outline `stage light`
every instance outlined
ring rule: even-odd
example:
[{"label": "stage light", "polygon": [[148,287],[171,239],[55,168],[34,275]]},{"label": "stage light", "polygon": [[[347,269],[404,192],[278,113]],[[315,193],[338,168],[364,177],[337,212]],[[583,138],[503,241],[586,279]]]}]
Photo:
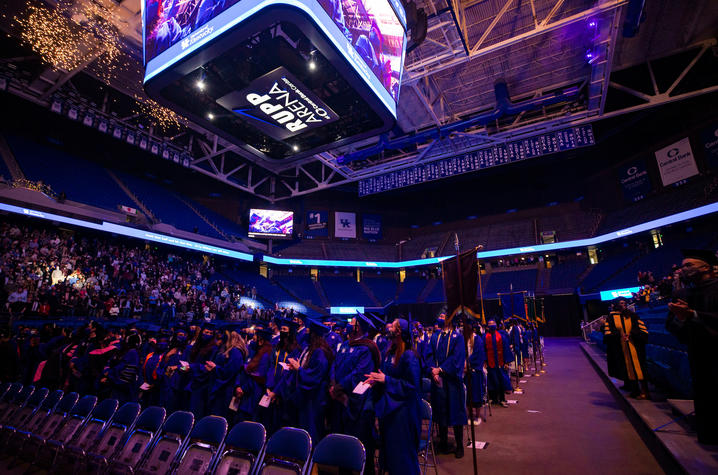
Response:
[{"label": "stage light", "polygon": [[205,82],[201,79],[196,82],[196,87],[201,91],[203,91],[204,90],[206,86]]},{"label": "stage light", "polygon": [[297,145],[293,145],[292,148],[293,151],[295,152],[299,151],[299,147]]},{"label": "stage light", "polygon": [[210,112],[210,113],[207,114],[207,116],[209,120],[213,120],[215,118],[214,114]]},{"label": "stage light", "polygon": [[591,20],[588,22],[588,26],[592,28],[596,27],[597,25],[597,24],[596,20]]},{"label": "stage light", "polygon": [[315,70],[317,66],[315,61],[313,60],[314,59],[310,60],[308,64],[310,71],[314,71]]}]

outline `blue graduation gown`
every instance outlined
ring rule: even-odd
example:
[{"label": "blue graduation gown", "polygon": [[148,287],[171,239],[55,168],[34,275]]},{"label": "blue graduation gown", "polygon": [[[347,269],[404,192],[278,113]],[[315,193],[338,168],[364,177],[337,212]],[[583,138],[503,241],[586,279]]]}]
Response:
[{"label": "blue graduation gown", "polygon": [[475,335],[472,352],[469,358],[469,361],[472,373],[472,404],[480,404],[484,401],[486,390],[486,378],[483,370],[483,366],[486,360],[486,357],[481,335]]},{"label": "blue graduation gown", "polygon": [[189,402],[190,410],[195,415],[195,419],[198,420],[207,415],[209,410],[208,403],[209,397],[210,381],[211,377],[210,373],[205,367],[206,362],[213,359],[218,350],[216,346],[204,356],[199,356],[195,361],[190,363],[190,380],[186,388],[189,393]]},{"label": "blue graduation gown", "polygon": [[354,394],[353,390],[358,384],[366,379],[365,375],[376,370],[375,364],[370,350],[366,345],[351,344],[348,340],[342,343],[330,372],[330,380],[339,385],[347,397],[347,406],[338,401],[333,401],[332,405],[339,411],[333,411],[332,418],[332,430],[359,437],[361,429],[357,423],[360,418],[373,418],[369,396],[370,390],[361,395]]},{"label": "blue graduation gown", "polygon": [[338,347],[342,342],[342,338],[338,334],[333,331],[330,331],[326,336],[325,338],[328,344],[332,351],[336,354]]},{"label": "blue graduation gown", "polygon": [[437,335],[433,352],[434,364],[431,366],[441,368],[441,375],[442,383],[441,387],[432,381],[431,395],[434,420],[441,426],[451,426],[464,425],[468,422],[465,399],[465,393],[463,376],[466,357],[463,335],[458,331],[453,331],[445,334],[442,332]]},{"label": "blue graduation gown", "polygon": [[258,364],[255,370],[251,374],[247,370],[248,361],[238,375],[235,385],[241,387],[244,394],[239,404],[239,412],[238,417],[242,420],[250,420],[257,421],[258,405],[265,392],[267,378],[270,368],[273,351],[268,351],[261,356]]},{"label": "blue graduation gown", "polygon": [[136,349],[129,349],[117,363],[108,370],[107,376],[112,385],[112,397],[119,400],[121,404],[125,402],[133,402],[137,400],[137,390],[138,388],[137,381],[139,373],[139,356]]},{"label": "blue graduation gown", "polygon": [[272,354],[271,362],[272,366],[268,371],[266,388],[276,394],[274,402],[267,408],[259,407],[258,411],[259,415],[259,420],[266,428],[268,434],[272,434],[282,426],[289,425],[286,417],[287,409],[287,400],[289,393],[290,382],[292,375],[292,371],[284,370],[279,363],[282,362],[286,363],[289,358],[299,359],[301,353],[301,349],[297,348],[288,352],[286,350],[276,349]]},{"label": "blue graduation gown", "polygon": [[420,473],[417,455],[421,431],[421,403],[420,399],[421,379],[419,359],[414,351],[408,350],[401,355],[397,364],[392,363],[392,354],[386,356],[382,365],[382,370],[385,375],[385,384],[377,383],[372,388],[374,406],[379,422],[382,443],[380,453],[381,465],[389,474],[416,475]]},{"label": "blue graduation gown", "polygon": [[296,412],[297,425],[308,432],[315,443],[324,435],[323,424],[328,387],[329,369],[329,361],[322,350],[317,349],[307,356],[307,361],[299,369],[294,376],[294,389],[291,398],[293,408]]},{"label": "blue graduation gown", "polygon": [[213,360],[216,365],[215,369],[211,373],[211,379],[209,395],[209,402],[210,414],[214,415],[227,416],[228,407],[235,388],[234,384],[244,362],[244,357],[241,351],[237,348],[232,348],[226,357],[223,352],[218,352]]}]

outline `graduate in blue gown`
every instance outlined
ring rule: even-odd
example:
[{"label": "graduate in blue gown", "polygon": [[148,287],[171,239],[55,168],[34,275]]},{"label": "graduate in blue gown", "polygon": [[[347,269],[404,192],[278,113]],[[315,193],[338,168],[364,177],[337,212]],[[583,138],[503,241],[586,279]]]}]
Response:
[{"label": "graduate in blue gown", "polygon": [[206,325],[202,330],[197,341],[190,352],[188,361],[190,369],[182,371],[187,371],[189,375],[189,382],[186,387],[186,390],[189,394],[189,409],[195,415],[195,419],[198,420],[209,414],[208,400],[211,381],[211,362],[218,350],[218,346],[219,342],[216,338],[211,325]]},{"label": "graduate in blue gown", "polygon": [[508,405],[505,400],[505,392],[511,389],[507,370],[509,362],[513,361],[513,355],[510,344],[510,339],[507,333],[498,329],[495,319],[487,321],[487,333],[483,336],[484,350],[486,357],[487,377],[488,391],[492,403],[501,405],[507,407]]},{"label": "graduate in blue gown", "polygon": [[257,348],[255,353],[244,366],[236,378],[234,395],[239,401],[239,407],[235,414],[236,422],[246,420],[258,421],[259,402],[265,393],[268,374],[270,372],[273,349],[271,345],[272,332],[267,328],[256,326],[254,340]]},{"label": "graduate in blue gown", "polygon": [[308,346],[302,351],[299,360],[292,358],[287,360],[293,373],[292,378],[292,392],[290,396],[290,411],[296,415],[296,426],[307,431],[316,444],[324,435],[324,417],[328,393],[329,375],[329,369],[333,359],[333,353],[324,338],[330,329],[318,321],[307,319],[309,331]]},{"label": "graduate in blue gown", "polygon": [[266,395],[270,398],[271,402],[268,408],[259,407],[259,420],[266,428],[268,435],[272,434],[282,427],[291,424],[287,418],[288,408],[287,402],[290,392],[292,371],[283,369],[283,364],[287,364],[290,358],[299,359],[302,349],[296,341],[296,333],[298,325],[292,320],[283,320],[279,322],[280,332],[279,344],[274,350],[270,361],[271,365],[267,376]]},{"label": "graduate in blue gown", "polygon": [[464,456],[463,437],[463,425],[467,424],[468,420],[467,416],[464,383],[464,373],[466,354],[463,335],[458,331],[444,325],[440,318],[438,325],[441,330],[435,333],[432,338],[432,351],[430,375],[432,381],[431,392],[431,401],[434,419],[439,427],[439,443],[436,450],[441,453],[448,453],[448,426],[453,427],[454,437],[456,442],[455,457],[460,458]]},{"label": "graduate in blue gown", "polygon": [[104,372],[106,378],[111,388],[111,397],[118,400],[121,404],[125,402],[135,402],[137,398],[139,370],[140,366],[139,355],[137,349],[140,345],[141,341],[140,336],[136,333],[131,333],[125,339],[120,352],[110,363]]},{"label": "graduate in blue gown", "polygon": [[188,382],[188,376],[187,372],[180,370],[182,366],[180,362],[189,360],[189,352],[192,346],[188,346],[188,338],[187,331],[183,328],[178,328],[170,341],[170,348],[164,355],[158,364],[157,371],[159,379],[159,397],[160,405],[166,408],[167,412],[170,413],[183,409],[187,406],[185,388]]},{"label": "graduate in blue gown", "polygon": [[140,392],[140,402],[145,406],[156,405],[160,405],[160,385],[161,379],[158,370],[165,354],[168,350],[169,344],[169,339],[168,335],[159,335],[153,349],[145,357],[142,369],[142,378],[145,389]]},{"label": "graduate in blue gown", "polygon": [[212,360],[208,363],[211,379],[209,395],[209,406],[210,414],[227,417],[230,403],[234,391],[236,379],[244,364],[248,351],[244,341],[236,331],[226,331],[223,336],[221,346]]},{"label": "graduate in blue gown", "polygon": [[375,451],[374,421],[375,417],[369,391],[361,395],[354,393],[354,389],[358,384],[366,379],[365,375],[378,370],[381,360],[380,353],[376,345],[368,336],[369,329],[376,329],[371,321],[364,315],[358,312],[356,317],[351,321],[351,332],[348,339],[341,343],[330,372],[329,402],[331,426],[331,432],[355,436],[363,443],[367,454],[367,462],[364,474],[374,474],[373,455]]},{"label": "graduate in blue gown", "polygon": [[412,339],[409,324],[405,319],[397,319],[392,324],[390,335],[392,343],[379,371],[366,374],[367,382],[372,385],[372,396],[381,434],[380,459],[381,470],[393,475],[418,475],[420,471],[418,460],[418,452],[421,430],[421,402],[420,398],[421,382],[420,364],[418,356],[411,347]]},{"label": "graduate in blue gown", "polygon": [[484,403],[486,399],[486,376],[484,370],[486,359],[483,340],[483,336],[480,331],[477,324],[471,337],[472,343],[469,349],[470,354],[469,359],[471,374],[471,385],[472,389],[471,396],[471,402],[474,407],[481,407]]}]

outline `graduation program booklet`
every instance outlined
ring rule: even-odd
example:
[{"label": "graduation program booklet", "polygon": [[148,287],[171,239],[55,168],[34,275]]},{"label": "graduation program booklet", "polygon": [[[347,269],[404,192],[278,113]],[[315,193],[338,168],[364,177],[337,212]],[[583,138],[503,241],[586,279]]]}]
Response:
[{"label": "graduation program booklet", "polygon": [[259,403],[259,406],[263,407],[268,408],[271,402],[271,398],[267,395],[264,395],[261,399]]},{"label": "graduation program booklet", "polygon": [[290,368],[289,364],[288,364],[284,362],[279,362],[279,364],[282,368],[284,370],[289,370]]},{"label": "graduation program booklet", "polygon": [[150,389],[152,387],[147,383],[145,382],[138,388],[142,391],[146,391]]},{"label": "graduation program booklet", "polygon": [[229,409],[234,412],[237,412],[239,408],[239,404],[240,400],[236,397],[233,396],[229,404]]},{"label": "graduation program booklet", "polygon": [[354,387],[353,393],[361,395],[365,393],[371,386],[371,385],[364,382],[359,382],[355,388]]}]

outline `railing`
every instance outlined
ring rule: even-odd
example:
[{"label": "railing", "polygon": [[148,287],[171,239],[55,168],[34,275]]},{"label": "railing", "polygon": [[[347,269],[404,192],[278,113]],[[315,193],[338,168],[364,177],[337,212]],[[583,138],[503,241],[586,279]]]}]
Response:
[{"label": "railing", "polygon": [[590,334],[595,331],[601,331],[607,317],[608,316],[604,315],[590,322],[586,323],[582,323],[581,328],[582,333],[583,337],[586,342],[590,342]]}]

